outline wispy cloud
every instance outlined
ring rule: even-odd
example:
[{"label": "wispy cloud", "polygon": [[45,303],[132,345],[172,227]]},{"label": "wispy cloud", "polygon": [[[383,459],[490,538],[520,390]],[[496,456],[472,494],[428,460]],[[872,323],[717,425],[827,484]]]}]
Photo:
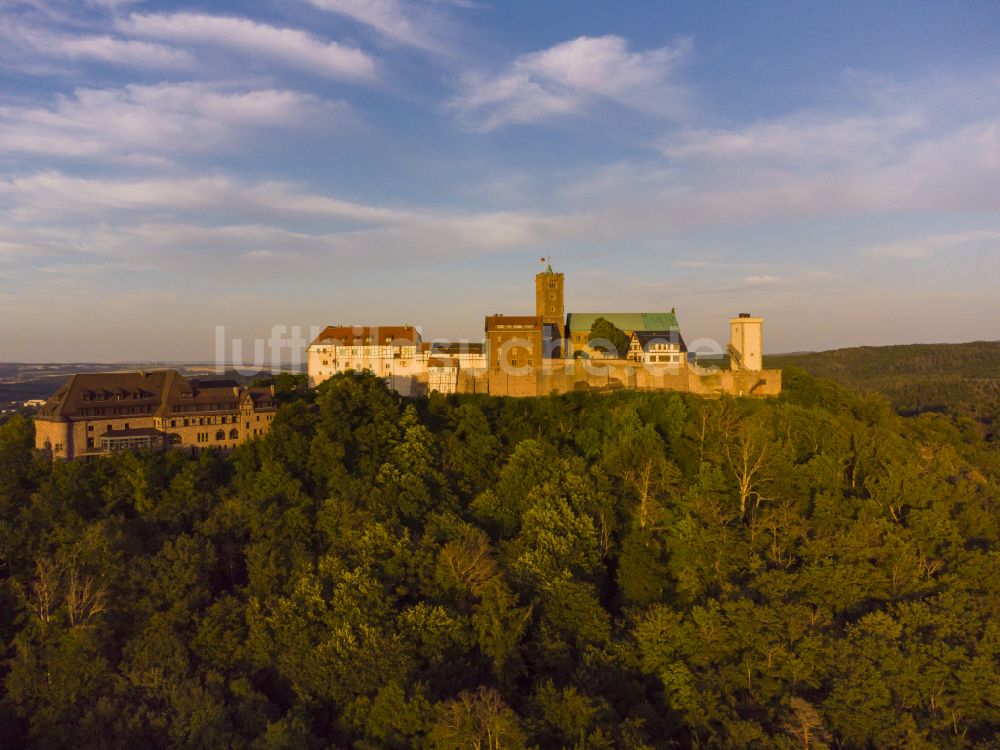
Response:
[{"label": "wispy cloud", "polygon": [[351,80],[370,81],[376,78],[376,61],[362,50],[332,41],[323,41],[302,30],[276,27],[240,17],[217,16],[195,13],[177,13],[173,14],[134,14],[118,22],[121,30],[131,34],[173,42],[220,46],[244,55],[251,60],[256,57],[278,62],[321,76]]},{"label": "wispy cloud", "polygon": [[758,275],[750,275],[743,278],[742,283],[747,286],[768,286],[780,283],[781,282],[781,278],[777,276],[768,274],[760,274]]},{"label": "wispy cloud", "polygon": [[9,65],[22,67],[38,59],[45,59],[58,63],[82,61],[92,61],[116,66],[147,69],[187,69],[195,66],[197,60],[189,51],[158,43],[117,37],[107,34],[73,33],[20,22],[14,19],[10,19],[0,27],[0,38],[8,49],[3,57]]},{"label": "wispy cloud", "polygon": [[[392,207],[352,202],[275,183],[243,183],[223,176],[134,180],[79,178],[56,172],[48,172],[0,181],[0,214],[6,215],[6,225],[0,224],[0,236],[20,237],[19,243],[31,246],[32,227],[41,219],[74,226],[71,234],[48,230],[37,245],[97,255],[141,252],[168,262],[213,249],[241,254],[263,250],[286,259],[302,254],[331,253],[363,264],[373,259],[418,263],[426,259],[528,248],[586,234],[589,228],[579,217],[528,212],[470,212]],[[149,223],[149,215],[165,217],[160,223]],[[403,257],[397,248],[408,248]]]},{"label": "wispy cloud", "polygon": [[705,129],[685,130],[671,136],[664,142],[662,149],[665,156],[674,159],[703,159],[718,162],[737,159],[747,161],[793,163],[799,166],[863,160],[881,160],[892,156],[901,138],[913,133],[919,133],[924,120],[917,112],[903,112],[898,114],[842,117],[813,113],[799,113],[785,117],[761,121],[735,129]]},{"label": "wispy cloud", "polygon": [[131,85],[121,89],[78,89],[68,96],[59,96],[50,107],[0,106],[0,152],[69,157],[98,157],[127,155],[134,160],[146,159],[146,166],[154,166],[159,157],[153,155],[154,163],[135,151],[177,152],[200,151],[235,145],[243,129],[269,127],[301,127],[305,124],[321,122],[328,125],[346,116],[346,104],[325,101],[309,94],[278,89],[234,90],[223,86],[189,82],[175,84]]},{"label": "wispy cloud", "polygon": [[453,51],[453,42],[448,39],[451,34],[451,22],[426,4],[419,8],[399,0],[307,0],[316,8],[348,18],[373,30],[385,38],[393,42],[440,54]]},{"label": "wispy cloud", "polygon": [[452,100],[452,106],[478,130],[489,131],[514,123],[533,123],[561,115],[582,112],[600,104],[610,102],[634,110],[672,118],[684,112],[688,105],[686,89],[676,80],[676,70],[691,48],[690,40],[682,40],[673,45],[646,51],[631,51],[626,40],[618,36],[608,35],[600,37],[581,37],[541,51],[520,56],[502,72],[496,74],[470,73],[462,79],[459,94]]},{"label": "wispy cloud", "polygon": [[117,38],[108,35],[61,39],[55,39],[49,49],[72,59],[89,59],[113,64],[158,69],[165,68],[187,68],[194,65],[196,59],[190,52],[155,43]]},{"label": "wispy cloud", "polygon": [[876,245],[865,250],[864,254],[874,257],[910,259],[927,258],[941,253],[972,249],[987,249],[1000,252],[1000,231],[990,230],[974,230],[964,232],[934,235]]}]

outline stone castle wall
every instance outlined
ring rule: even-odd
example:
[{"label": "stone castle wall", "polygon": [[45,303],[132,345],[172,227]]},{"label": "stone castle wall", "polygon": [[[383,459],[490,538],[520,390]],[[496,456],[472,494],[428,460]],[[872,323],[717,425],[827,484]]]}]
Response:
[{"label": "stone castle wall", "polygon": [[649,366],[629,360],[552,359],[543,361],[543,366],[527,374],[508,374],[498,370],[463,370],[459,372],[456,391],[460,393],[486,393],[499,396],[525,397],[568,393],[577,391],[636,390],[659,390],[687,392],[705,396],[731,395],[736,396],[775,396],[781,392],[781,370],[739,371],[722,370],[712,371],[685,366]]}]

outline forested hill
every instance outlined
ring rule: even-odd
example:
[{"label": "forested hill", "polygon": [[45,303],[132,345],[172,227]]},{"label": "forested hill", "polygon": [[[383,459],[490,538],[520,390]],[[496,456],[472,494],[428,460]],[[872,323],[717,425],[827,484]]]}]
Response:
[{"label": "forested hill", "polygon": [[879,395],[861,394],[790,368],[781,399],[703,400],[683,394],[624,392],[526,399],[469,396],[403,401],[371,375],[337,375],[311,394],[280,380],[281,408],[269,434],[225,456],[160,452],[52,465],[32,450],[32,424],[18,416],[0,427],[0,638],[3,644],[0,744],[11,747],[274,748],[568,748],[995,748],[1000,724],[1000,452],[973,420],[932,413],[903,418]]},{"label": "forested hill", "polygon": [[815,376],[832,379],[854,390],[879,392],[888,397],[898,411],[909,414],[931,411],[968,415],[990,425],[1000,416],[1000,341],[953,344],[923,344],[851,348],[811,353],[770,356],[765,357],[765,366],[778,368],[799,367]]}]

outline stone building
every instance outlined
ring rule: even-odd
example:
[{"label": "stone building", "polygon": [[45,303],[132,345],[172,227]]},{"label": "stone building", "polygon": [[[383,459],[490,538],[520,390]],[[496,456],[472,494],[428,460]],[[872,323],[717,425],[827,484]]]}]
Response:
[{"label": "stone building", "polygon": [[382,377],[391,388],[404,395],[413,396],[423,395],[429,389],[449,393],[458,389],[458,368],[485,370],[484,344],[480,342],[423,342],[419,328],[406,325],[384,326],[327,326],[307,348],[307,372],[310,385],[315,386],[337,373],[352,371],[367,371]]},{"label": "stone building", "polygon": [[678,368],[687,366],[687,348],[679,331],[676,329],[664,331],[634,331],[631,336],[627,359],[649,365],[672,365]]},{"label": "stone building", "polygon": [[368,370],[388,379],[397,389],[418,374],[425,371],[425,366],[419,360],[422,339],[418,328],[407,325],[387,326],[327,326],[307,348],[307,367],[312,386],[339,372]]},{"label": "stone building", "polygon": [[[687,348],[679,328],[676,311],[625,313],[607,312],[565,313],[565,275],[553,271],[550,262],[544,271],[535,275],[535,315],[486,315],[484,343],[478,344],[423,343],[418,329],[409,326],[367,327],[327,327],[308,349],[309,383],[316,385],[337,372],[367,370],[384,378],[389,386],[406,396],[419,396],[431,391],[446,393],[485,393],[504,396],[536,396],[580,390],[638,389],[683,391],[707,395],[729,394],[762,396],[780,393],[781,371],[762,371],[762,318],[734,317],[730,347],[732,370],[721,372],[689,364]],[[592,347],[592,327],[602,317],[629,337],[628,351],[611,353]]]},{"label": "stone building", "polygon": [[500,314],[486,317],[485,327],[488,376],[488,392],[527,396],[537,394],[537,374],[540,370],[546,357],[546,341],[551,342],[557,327],[553,324],[545,322],[544,316],[508,316]]},{"label": "stone building", "polygon": [[[675,312],[649,312],[627,313],[603,312],[570,313],[567,318],[568,351],[571,355],[580,352],[590,355],[598,354],[589,346],[593,324],[600,318],[606,320],[624,333],[628,337],[637,332],[661,332],[680,331]],[[620,357],[627,357],[627,352],[619,352]]]},{"label": "stone building", "polygon": [[[554,333],[552,337],[555,341],[561,342],[565,337],[564,277],[564,273],[557,273],[552,270],[551,263],[548,261],[547,270],[536,275],[536,315],[542,318],[543,323],[554,326]],[[559,351],[551,352],[552,356],[559,356]]]},{"label": "stone building", "polygon": [[763,319],[746,313],[742,313],[730,320],[731,339],[728,348],[730,356],[731,369],[736,370],[758,371],[762,369],[762,358],[763,348],[762,333]]},{"label": "stone building", "polygon": [[248,439],[266,434],[276,413],[273,389],[241,387],[233,380],[188,379],[173,370],[109,373],[74,374],[45,404],[35,417],[36,447],[51,452],[54,459],[68,460],[118,451],[148,448],[187,448],[194,453],[209,448],[229,450]]}]

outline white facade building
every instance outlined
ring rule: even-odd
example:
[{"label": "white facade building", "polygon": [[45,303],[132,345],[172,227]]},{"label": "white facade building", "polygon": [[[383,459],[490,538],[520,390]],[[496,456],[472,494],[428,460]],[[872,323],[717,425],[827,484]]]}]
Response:
[{"label": "white facade building", "polygon": [[675,329],[667,331],[635,331],[631,337],[628,355],[628,359],[650,365],[665,365],[675,367],[687,366],[687,350],[679,331]]},{"label": "white facade building", "polygon": [[309,346],[307,352],[307,369],[310,385],[315,386],[337,373],[349,371],[368,371],[385,379],[389,387],[404,395],[416,396],[431,390],[447,393],[456,392],[459,374],[462,369],[482,369],[486,366],[482,343],[423,343],[418,328],[410,326],[327,326]]},{"label": "white facade building", "polygon": [[746,313],[742,313],[735,317],[730,319],[731,333],[731,341],[729,347],[731,370],[739,370],[758,371],[762,369],[762,354],[763,350],[762,335],[763,319]]}]

